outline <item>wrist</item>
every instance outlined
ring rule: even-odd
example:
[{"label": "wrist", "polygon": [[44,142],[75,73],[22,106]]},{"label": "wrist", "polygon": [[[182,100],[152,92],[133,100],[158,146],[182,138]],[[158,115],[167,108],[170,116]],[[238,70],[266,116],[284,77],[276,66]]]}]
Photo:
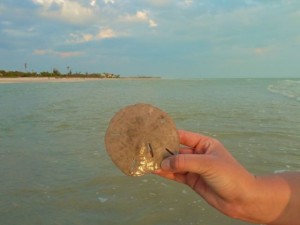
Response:
[{"label": "wrist", "polygon": [[290,192],[289,188],[284,179],[276,175],[266,176],[254,177],[252,184],[249,187],[242,199],[239,209],[239,213],[237,217],[242,220],[255,223],[269,224],[278,219],[286,207],[289,201],[290,196]]}]

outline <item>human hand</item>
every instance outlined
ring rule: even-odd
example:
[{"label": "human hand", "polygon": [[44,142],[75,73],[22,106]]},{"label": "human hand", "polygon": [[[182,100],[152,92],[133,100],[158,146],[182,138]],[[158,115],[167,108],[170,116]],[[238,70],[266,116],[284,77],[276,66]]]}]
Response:
[{"label": "human hand", "polygon": [[240,165],[224,147],[220,142],[212,138],[199,134],[181,130],[179,132],[181,144],[186,146],[180,149],[180,154],[165,159],[162,163],[162,169],[154,172],[163,177],[183,183],[191,187],[196,192],[199,194],[211,205],[227,215],[235,217],[238,209],[232,209],[242,203],[247,195],[247,191],[252,186],[256,178]]},{"label": "human hand", "polygon": [[179,133],[181,144],[185,146],[180,149],[180,154],[164,159],[161,165],[162,169],[155,171],[155,173],[163,177],[183,183],[189,186],[202,197],[211,205],[223,213],[231,217],[255,223],[261,223],[273,225],[299,225],[300,217],[299,211],[300,205],[300,172],[276,174],[257,177],[248,172],[225,148],[220,142],[215,139],[196,133],[180,130]]}]

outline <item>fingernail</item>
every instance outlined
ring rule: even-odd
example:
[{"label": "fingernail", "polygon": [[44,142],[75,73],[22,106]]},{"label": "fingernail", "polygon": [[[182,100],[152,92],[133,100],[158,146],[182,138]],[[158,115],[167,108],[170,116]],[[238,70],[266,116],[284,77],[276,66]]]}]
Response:
[{"label": "fingernail", "polygon": [[164,159],[161,164],[161,168],[164,170],[170,170],[170,160],[168,159]]}]

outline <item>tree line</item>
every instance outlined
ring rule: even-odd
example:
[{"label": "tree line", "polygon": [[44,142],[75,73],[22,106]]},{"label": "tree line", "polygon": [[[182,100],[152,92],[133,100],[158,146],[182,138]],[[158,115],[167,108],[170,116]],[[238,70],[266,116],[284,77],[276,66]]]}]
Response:
[{"label": "tree line", "polygon": [[58,69],[54,69],[50,72],[39,72],[19,71],[12,71],[0,70],[0,77],[7,78],[29,77],[45,77],[64,78],[120,78],[120,75],[118,75],[110,73],[73,73],[70,69],[68,73],[61,73]]}]

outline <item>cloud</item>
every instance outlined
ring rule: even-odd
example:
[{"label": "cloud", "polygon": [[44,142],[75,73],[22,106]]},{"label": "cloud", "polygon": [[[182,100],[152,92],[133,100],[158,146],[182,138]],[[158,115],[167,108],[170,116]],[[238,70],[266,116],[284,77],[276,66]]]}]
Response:
[{"label": "cloud", "polygon": [[84,53],[79,51],[75,51],[73,52],[54,52],[54,54],[59,56],[60,57],[64,58],[75,57],[79,56],[83,54]]},{"label": "cloud", "polygon": [[21,29],[7,28],[3,29],[2,32],[10,37],[18,38],[22,38],[31,37],[36,35],[36,31],[34,27],[29,27],[26,29]]},{"label": "cloud", "polygon": [[185,6],[191,6],[193,4],[193,0],[184,0],[183,3]]},{"label": "cloud", "polygon": [[57,51],[46,49],[37,49],[33,51],[33,54],[36,55],[49,55],[58,56],[62,58],[66,58],[75,57],[79,56],[83,54],[83,52],[77,51]]},{"label": "cloud", "polygon": [[49,50],[39,49],[35,49],[37,50],[34,50],[33,54],[38,55],[44,55],[48,54]]},{"label": "cloud", "polygon": [[93,19],[95,15],[95,12],[92,6],[96,5],[96,1],[92,1],[90,2],[90,6],[84,6],[79,3],[79,2],[68,0],[32,0],[33,2],[34,3],[41,6],[41,8],[39,12],[41,16],[51,19],[56,20],[60,20],[64,21],[68,23],[77,24],[83,24]]},{"label": "cloud", "polygon": [[153,28],[158,26],[156,22],[150,19],[149,22],[149,27],[152,27]]},{"label": "cloud", "polygon": [[[181,0],[176,3],[179,8],[188,8],[192,6],[194,2],[193,0]],[[203,2],[199,2],[200,5],[204,3]]]},{"label": "cloud", "polygon": [[159,7],[164,7],[169,5],[173,2],[170,0],[147,0],[147,3],[154,6]]},{"label": "cloud", "polygon": [[104,3],[107,4],[114,4],[116,2],[113,0],[104,0]]},{"label": "cloud", "polygon": [[[134,0],[26,0],[19,5],[17,1],[5,0],[0,2],[0,48],[8,51],[0,55],[5,62],[4,66],[13,68],[19,60],[23,61],[24,56],[31,56],[39,62],[41,68],[53,64],[60,64],[64,58],[69,59],[84,70],[91,70],[97,67],[98,63],[86,65],[91,58],[99,62],[99,57],[113,58],[112,69],[126,60],[140,65],[149,63],[149,72],[153,69],[172,72],[179,60],[184,64],[183,68],[194,68],[194,73],[204,71],[200,65],[204,65],[216,72],[214,65],[221,63],[228,58],[231,62],[243,61],[244,70],[251,62],[261,64],[261,62],[287,61],[296,58],[299,51],[300,37],[299,27],[300,23],[300,0],[232,0],[228,1],[212,0],[146,0],[142,1]],[[137,68],[128,66],[128,75]],[[141,71],[148,70],[143,65]],[[184,70],[173,71],[179,74]],[[17,50],[23,54],[16,54]],[[144,51],[151,54],[142,54]],[[113,43],[107,40],[113,39]],[[84,54],[84,58],[79,56]]]},{"label": "cloud", "polygon": [[78,34],[74,33],[70,33],[69,36],[68,40],[66,40],[66,43],[69,44],[75,44],[87,42],[92,41],[94,38],[95,37],[91,34],[86,34],[82,33]]},{"label": "cloud", "polygon": [[117,35],[112,29],[108,28],[104,29],[102,29],[98,34],[96,37],[96,39],[103,39],[116,37]]},{"label": "cloud", "polygon": [[123,17],[123,19],[127,21],[134,22],[147,21],[148,19],[148,13],[145,11],[137,11],[136,14],[132,15],[129,15],[129,14]]},{"label": "cloud", "polygon": [[90,5],[94,7],[96,4],[96,0],[92,0],[90,3]]},{"label": "cloud", "polygon": [[86,33],[82,33],[76,34],[72,33],[68,36],[71,37],[67,41],[68,44],[75,44],[87,42],[98,40],[114,38],[118,36],[120,36],[122,35],[118,33],[113,30],[114,29],[108,28],[104,28],[99,30],[99,32],[95,34]]},{"label": "cloud", "polygon": [[148,23],[148,26],[152,28],[156,27],[158,26],[156,22],[152,19],[150,18],[149,13],[149,12],[144,10],[142,11],[138,11],[134,14],[132,15],[128,14],[122,17],[121,18],[122,21],[129,22],[143,22]]},{"label": "cloud", "polygon": [[170,0],[147,0],[147,3],[154,6],[159,7],[164,7],[169,5],[173,2]]}]

